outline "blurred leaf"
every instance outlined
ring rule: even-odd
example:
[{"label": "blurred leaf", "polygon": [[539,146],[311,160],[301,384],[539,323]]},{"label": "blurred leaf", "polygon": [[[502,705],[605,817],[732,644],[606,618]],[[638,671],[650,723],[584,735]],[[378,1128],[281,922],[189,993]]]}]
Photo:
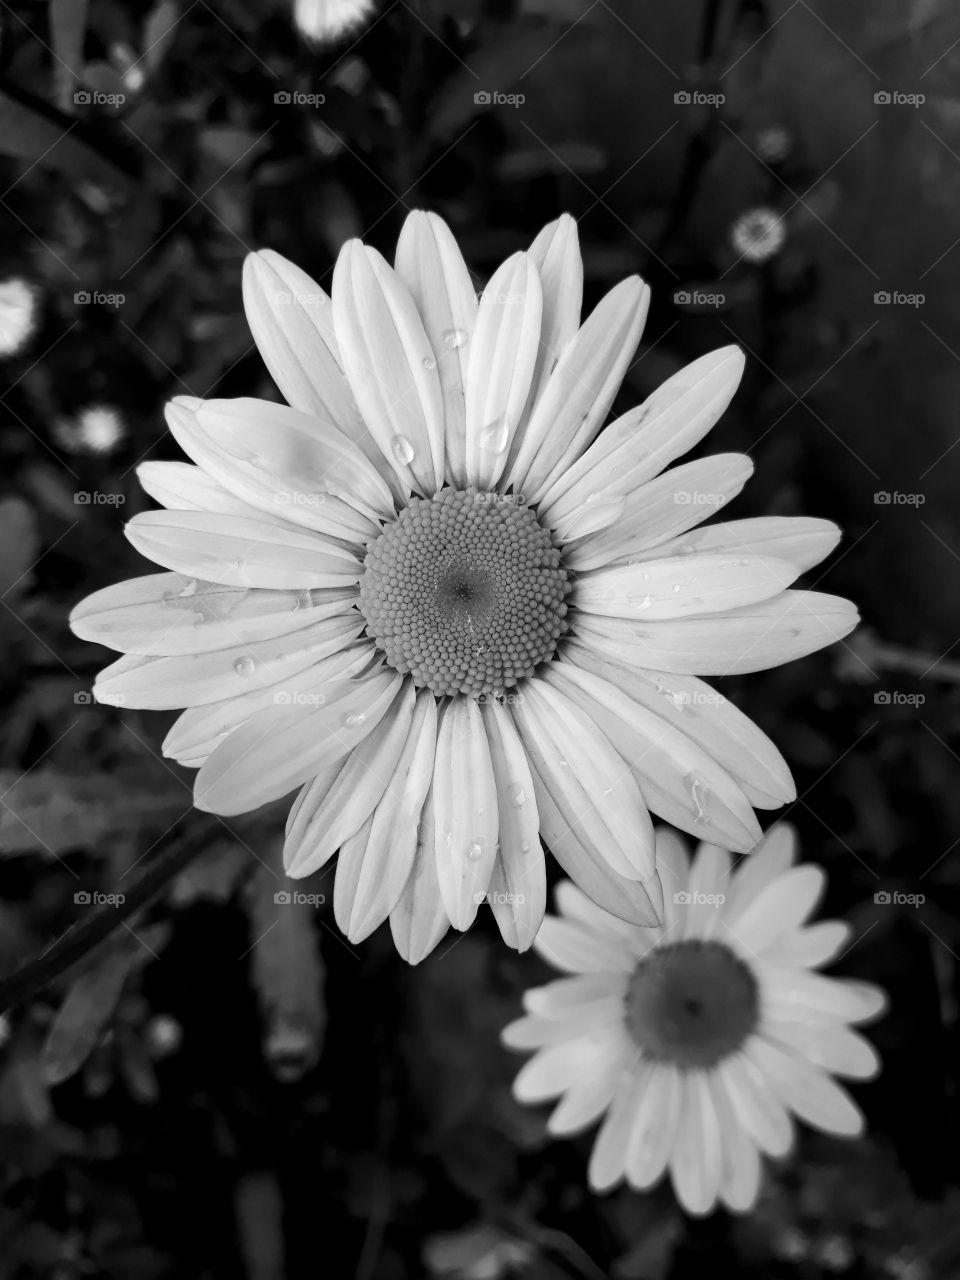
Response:
[{"label": "blurred leaf", "polygon": [[155,72],[171,48],[179,21],[179,5],[173,0],[160,0],[151,11],[144,26],[143,37],[143,57],[152,73]]},{"label": "blurred leaf", "polygon": [[477,1224],[455,1232],[438,1234],[427,1239],[424,1246],[424,1256],[431,1274],[438,1277],[450,1277],[454,1280],[500,1280],[531,1264],[535,1254],[535,1247],[529,1243],[517,1240],[491,1224]]},{"label": "blurred leaf", "polygon": [[285,1274],[284,1225],[284,1204],[282,1192],[275,1175],[270,1172],[255,1172],[240,1178],[236,1192],[236,1220],[240,1234],[240,1244],[247,1280],[275,1280]]},{"label": "blurred leaf", "polygon": [[83,53],[87,18],[88,0],[50,0],[49,11],[49,21],[54,58],[54,79],[56,87],[56,100],[61,109],[70,112],[73,107],[73,94],[75,86],[80,77],[84,61]]},{"label": "blurred leaf", "polygon": [[16,497],[0,499],[0,598],[12,591],[23,592],[30,584],[32,567],[38,556],[40,544],[35,512],[23,499]]},{"label": "blurred leaf", "polygon": [[100,181],[112,187],[127,189],[134,180],[71,131],[71,124],[44,115],[0,91],[0,153],[25,160],[48,169],[65,174],[81,182]]},{"label": "blurred leaf", "polygon": [[116,948],[110,947],[92,967],[81,974],[74,982],[54,1021],[44,1045],[41,1061],[44,1080],[51,1087],[59,1085],[74,1075],[82,1066],[98,1043],[114,1013],[128,975],[126,957]]}]

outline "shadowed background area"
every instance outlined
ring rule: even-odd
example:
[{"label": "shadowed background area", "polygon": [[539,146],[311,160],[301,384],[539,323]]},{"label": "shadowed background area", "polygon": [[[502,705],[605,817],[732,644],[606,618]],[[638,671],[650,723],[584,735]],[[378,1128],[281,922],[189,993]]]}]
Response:
[{"label": "shadowed background area", "polygon": [[[379,0],[366,25],[320,47],[297,32],[287,0],[29,0],[0,5],[0,677],[4,698],[0,793],[0,980],[45,951],[48,962],[14,986],[0,1033],[0,1280],[286,1278],[683,1280],[715,1267],[743,1277],[933,1280],[960,1272],[957,1116],[957,962],[960,945],[960,620],[957,600],[960,364],[960,12],[944,0],[692,0],[683,6],[603,0]],[[358,235],[391,257],[402,218],[414,207],[436,209],[452,226],[481,287],[495,266],[565,209],[578,219],[586,272],[585,311],[619,278],[638,271],[654,290],[648,325],[614,412],[622,412],[695,356],[735,341],[747,351],[747,378],[700,453],[747,451],[757,471],[730,515],[822,515],[844,527],[842,545],[806,582],[859,602],[864,628],[827,652],[721,686],[782,748],[796,776],[802,852],[831,876],[824,913],[849,918],[857,932],[837,971],[883,983],[893,1009],[870,1033],[886,1061],[882,1077],[853,1090],[871,1125],[857,1144],[805,1136],[791,1159],[771,1169],[754,1215],[685,1220],[667,1189],[593,1197],[584,1184],[589,1141],[550,1142],[543,1110],[519,1108],[508,1089],[519,1062],[499,1047],[498,1033],[547,966],[504,949],[489,913],[413,971],[396,957],[386,929],[354,948],[335,930],[329,871],[298,884],[306,901],[280,902],[283,804],[228,823],[191,810],[191,774],[159,756],[171,716],[95,705],[89,689],[110,655],[69,635],[67,612],[87,592],[150,569],[121,536],[122,521],[151,505],[134,478],[140,460],[178,457],[161,412],[172,395],[276,397],[243,318],[239,277],[246,252],[269,246],[299,264],[327,289],[340,245]],[[770,212],[779,244],[749,236],[750,213]]]}]

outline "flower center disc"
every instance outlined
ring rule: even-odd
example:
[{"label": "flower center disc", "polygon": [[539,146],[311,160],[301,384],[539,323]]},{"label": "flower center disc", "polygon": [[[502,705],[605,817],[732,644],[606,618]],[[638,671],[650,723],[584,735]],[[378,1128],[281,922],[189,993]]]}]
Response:
[{"label": "flower center disc", "polygon": [[633,1041],[650,1057],[686,1068],[708,1068],[738,1049],[757,1025],[759,1013],[758,985],[749,968],[727,947],[715,942],[687,941],[659,948],[641,961],[634,972],[626,997],[626,1024]]},{"label": "flower center disc", "polygon": [[532,510],[503,495],[446,489],[432,499],[415,498],[369,547],[360,584],[360,605],[370,634],[394,668],[438,695],[486,695],[498,693],[533,673],[537,666],[552,656],[567,626],[565,598],[570,586],[558,552]]}]

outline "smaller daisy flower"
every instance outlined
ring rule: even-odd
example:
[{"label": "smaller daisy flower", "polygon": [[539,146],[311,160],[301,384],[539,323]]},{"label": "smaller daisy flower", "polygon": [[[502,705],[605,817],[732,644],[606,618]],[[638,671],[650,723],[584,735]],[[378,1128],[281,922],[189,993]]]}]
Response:
[{"label": "smaller daisy flower", "polygon": [[761,206],[747,211],[734,222],[730,234],[734,249],[747,261],[756,264],[764,263],[780,252],[786,240],[786,230],[783,218],[775,209]]},{"label": "smaller daisy flower", "polygon": [[0,357],[17,355],[26,345],[36,328],[38,293],[33,285],[21,278],[10,278],[0,282]]},{"label": "smaller daisy flower", "polygon": [[54,431],[61,446],[71,452],[84,452],[103,455],[111,453],[121,444],[126,434],[126,429],[122,417],[115,408],[105,405],[92,405],[83,409],[75,419],[59,423]]},{"label": "smaller daisy flower", "polygon": [[841,921],[807,924],[825,883],[824,872],[814,865],[793,866],[795,836],[789,826],[774,827],[743,866],[732,872],[729,853],[701,843],[691,867],[684,840],[668,829],[657,832],[657,859],[665,890],[665,923],[657,929],[632,926],[599,908],[570,882],[562,882],[556,894],[560,917],[546,917],[534,945],[551,964],[571,975],[525,993],[526,1016],[506,1027],[503,1039],[510,1048],[538,1051],[518,1074],[513,1091],[520,1102],[560,1099],[547,1124],[552,1135],[569,1135],[603,1118],[587,1174],[592,1189],[605,1192],[624,1177],[633,1189],[649,1189],[668,1169],[676,1195],[687,1213],[706,1214],[720,1201],[733,1211],[747,1212],[758,1198],[762,1154],[783,1157],[793,1143],[793,1115],[828,1133],[859,1135],[864,1117],[833,1076],[864,1079],[874,1075],[880,1065],[873,1047],[849,1026],[879,1015],[886,1001],[880,989],[860,981],[827,978],[815,971],[843,949],[851,929]]},{"label": "smaller daisy flower", "polygon": [[374,8],[373,0],[294,0],[294,20],[301,33],[310,40],[320,42],[332,41],[367,22]]}]

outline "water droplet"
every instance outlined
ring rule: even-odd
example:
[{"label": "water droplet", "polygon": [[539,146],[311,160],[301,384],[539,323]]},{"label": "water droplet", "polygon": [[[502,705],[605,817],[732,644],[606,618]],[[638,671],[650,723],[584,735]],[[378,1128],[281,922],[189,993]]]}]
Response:
[{"label": "water droplet", "polygon": [[679,583],[675,583],[672,587],[673,592],[679,593],[681,589],[681,585]]},{"label": "water droplet", "polygon": [[365,712],[357,711],[345,713],[341,718],[342,724],[348,728],[356,728],[363,724],[366,718]]},{"label": "water droplet", "polygon": [[498,454],[503,452],[506,448],[509,440],[509,424],[503,415],[489,423],[483,428],[480,434],[480,445],[485,451]]},{"label": "water droplet", "polygon": [[422,359],[422,364],[425,369],[429,371],[434,369],[438,366],[436,360],[431,356],[427,356]]},{"label": "water droplet", "polygon": [[565,759],[559,759],[559,765],[561,768],[565,768],[569,767],[569,762]]},{"label": "water droplet", "polygon": [[524,788],[519,784],[512,784],[509,789],[510,795],[513,802],[517,807],[521,807],[527,803],[527,797]]},{"label": "water droplet", "polygon": [[613,793],[614,787],[608,787],[603,790],[602,795],[607,796]]},{"label": "water droplet", "polygon": [[451,349],[459,348],[465,344],[468,336],[465,330],[457,328],[447,329],[441,336],[445,344]]},{"label": "water droplet", "polygon": [[470,844],[467,853],[468,859],[475,862],[480,860],[483,855],[483,850],[481,842],[475,841]]},{"label": "water droplet", "polygon": [[651,595],[648,593],[636,602],[638,609],[647,609],[651,607],[652,603]]},{"label": "water droplet", "polygon": [[408,439],[402,435],[398,434],[393,437],[391,444],[392,453],[396,460],[402,465],[407,465],[413,461],[415,454],[413,447]]},{"label": "water droplet", "polygon": [[520,845],[520,853],[524,854],[528,853],[530,849],[530,843],[525,841]]},{"label": "water droplet", "polygon": [[293,606],[293,611],[297,611],[303,608],[308,608],[312,607],[312,596],[310,590],[302,590],[297,592],[295,598]]},{"label": "water droplet", "polygon": [[705,807],[710,794],[703,780],[691,774],[686,779],[690,787],[691,797],[696,808],[696,820],[705,824],[709,823],[710,819]]},{"label": "water droplet", "polygon": [[178,598],[188,598],[194,595],[197,591],[198,583],[196,579],[191,579],[178,594]]},{"label": "water droplet", "polygon": [[254,674],[256,664],[253,658],[249,657],[245,657],[237,660],[234,664],[234,668],[237,673],[244,677],[248,677]]}]

